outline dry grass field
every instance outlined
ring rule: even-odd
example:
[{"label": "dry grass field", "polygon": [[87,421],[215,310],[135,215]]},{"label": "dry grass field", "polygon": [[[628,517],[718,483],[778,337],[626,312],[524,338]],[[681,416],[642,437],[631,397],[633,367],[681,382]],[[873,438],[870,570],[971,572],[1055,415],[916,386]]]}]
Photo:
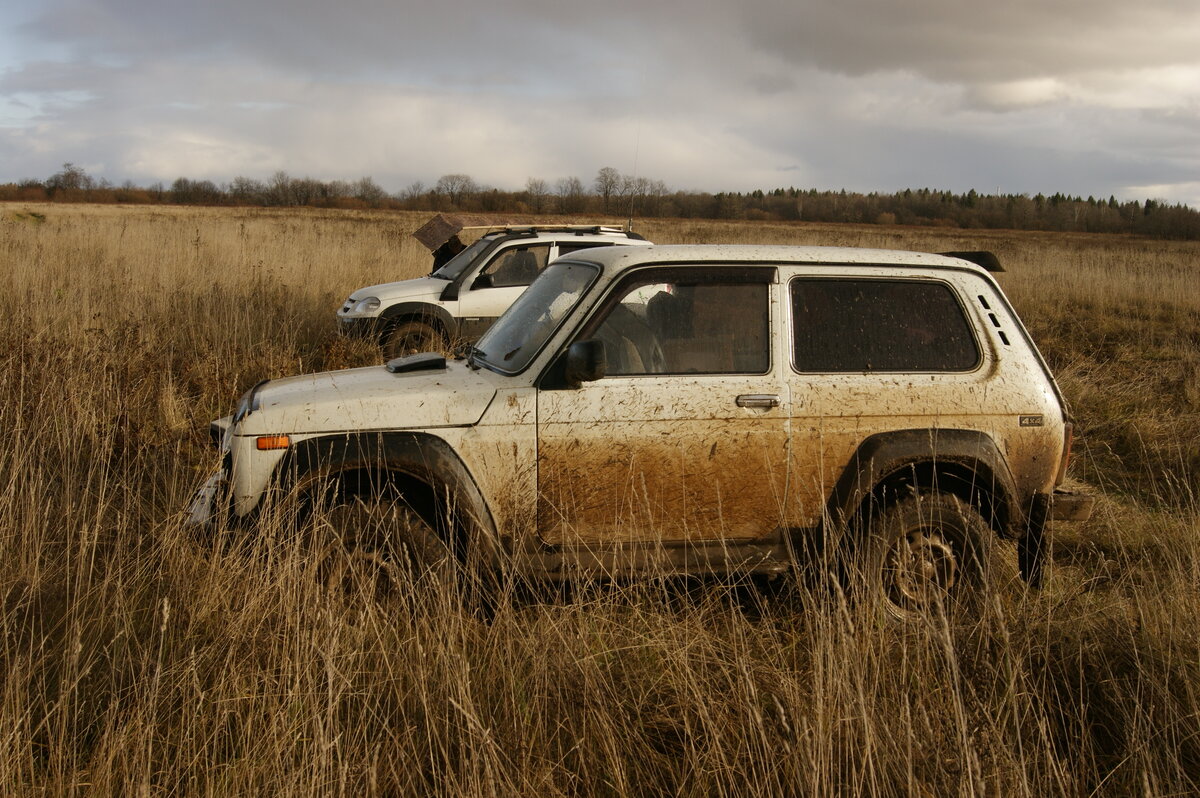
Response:
[{"label": "dry grass field", "polygon": [[0,633],[0,795],[889,795],[904,796],[1183,795],[1200,793],[1200,296],[1196,288],[1199,245],[1119,238],[913,228],[655,220],[639,228],[655,241],[843,244],[931,250],[992,249],[1010,269],[1001,280],[1062,382],[1081,430],[1073,474],[1102,496],[1091,522],[1058,527],[1046,589],[999,595],[972,629],[882,627],[799,585],[678,584],[585,585],[565,594],[515,596],[486,625],[456,606],[453,596],[401,595],[385,606],[352,607],[318,587],[301,550],[283,529],[268,527],[248,550],[216,551],[189,536],[181,520],[190,492],[216,465],[204,429],[260,378],[374,362],[374,352],[336,337],[332,312],[353,287],[422,274],[429,257],[409,235],[426,216],[389,213],[0,204]]}]

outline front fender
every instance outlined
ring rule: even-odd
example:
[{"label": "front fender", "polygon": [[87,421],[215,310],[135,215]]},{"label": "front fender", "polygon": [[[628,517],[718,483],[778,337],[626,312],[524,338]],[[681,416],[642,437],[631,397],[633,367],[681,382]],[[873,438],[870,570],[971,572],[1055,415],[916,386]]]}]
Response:
[{"label": "front fender", "polygon": [[296,444],[279,464],[276,482],[281,495],[286,495],[313,479],[355,469],[414,478],[430,488],[440,516],[451,520],[457,532],[465,535],[465,540],[481,548],[477,551],[490,561],[497,562],[501,554],[495,522],[488,506],[467,467],[447,442],[431,433],[405,431],[339,434],[307,439]]},{"label": "front fender", "polygon": [[384,308],[380,314],[377,329],[381,335],[390,327],[393,321],[409,318],[427,320],[431,321],[438,325],[448,340],[452,340],[458,333],[458,320],[443,307],[422,302],[402,302]]}]

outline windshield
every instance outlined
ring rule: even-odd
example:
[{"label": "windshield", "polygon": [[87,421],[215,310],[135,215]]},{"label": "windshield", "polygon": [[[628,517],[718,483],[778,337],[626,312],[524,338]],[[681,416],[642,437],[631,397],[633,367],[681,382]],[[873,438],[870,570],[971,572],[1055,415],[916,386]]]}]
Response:
[{"label": "windshield", "polygon": [[431,276],[449,280],[453,280],[465,271],[478,255],[491,244],[492,240],[485,237],[476,241],[455,256],[440,268],[433,272]]},{"label": "windshield", "polygon": [[495,370],[505,373],[516,373],[524,369],[570,313],[599,273],[594,265],[566,262],[557,262],[549,266],[499,319],[478,342],[475,350],[476,360]]}]

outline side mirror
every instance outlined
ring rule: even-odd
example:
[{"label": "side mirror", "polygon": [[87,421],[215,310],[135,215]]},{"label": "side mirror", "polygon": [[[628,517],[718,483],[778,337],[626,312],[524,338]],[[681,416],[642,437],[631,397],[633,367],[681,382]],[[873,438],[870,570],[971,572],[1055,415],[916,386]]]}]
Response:
[{"label": "side mirror", "polygon": [[491,274],[482,274],[476,278],[472,284],[472,289],[490,288],[493,287],[493,278]]},{"label": "side mirror", "polygon": [[595,381],[604,377],[607,370],[606,357],[604,344],[601,340],[592,339],[572,343],[566,352],[565,377],[568,388],[580,388],[583,382]]}]

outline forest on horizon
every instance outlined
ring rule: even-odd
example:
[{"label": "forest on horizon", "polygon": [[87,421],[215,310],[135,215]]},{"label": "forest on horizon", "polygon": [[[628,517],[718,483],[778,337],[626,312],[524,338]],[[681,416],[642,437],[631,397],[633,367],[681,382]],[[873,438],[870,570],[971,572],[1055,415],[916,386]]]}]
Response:
[{"label": "forest on horizon", "polygon": [[634,218],[667,218],[813,222],[1123,234],[1182,240],[1200,240],[1200,212],[1186,205],[1151,199],[1122,201],[1057,193],[1050,195],[958,193],[922,187],[891,193],[785,187],[745,192],[674,191],[661,180],[622,174],[612,167],[601,167],[589,185],[574,175],[552,182],[532,176],[519,191],[484,186],[462,172],[443,175],[431,186],[417,180],[398,193],[388,193],[370,176],[351,181],[297,178],[278,170],[267,181],[239,176],[227,183],[179,177],[169,185],[138,186],[127,180],[120,185],[94,178],[76,164],[64,163],[62,170],[44,179],[29,178],[0,184],[0,201],[237,206],[393,209],[410,211],[572,215],[593,214]]}]

